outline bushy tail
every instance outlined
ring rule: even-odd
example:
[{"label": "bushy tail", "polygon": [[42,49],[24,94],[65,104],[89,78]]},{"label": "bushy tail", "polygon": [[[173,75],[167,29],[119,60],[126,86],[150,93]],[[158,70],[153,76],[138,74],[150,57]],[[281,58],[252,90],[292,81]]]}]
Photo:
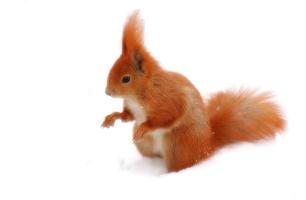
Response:
[{"label": "bushy tail", "polygon": [[272,137],[279,131],[284,130],[285,122],[282,117],[278,106],[271,101],[271,93],[262,93],[258,94],[256,91],[244,90],[240,90],[235,92],[231,91],[223,92],[218,93],[212,96],[208,103],[208,110],[211,127],[214,134],[214,140],[217,146],[223,146],[225,145],[244,141],[251,142]]}]

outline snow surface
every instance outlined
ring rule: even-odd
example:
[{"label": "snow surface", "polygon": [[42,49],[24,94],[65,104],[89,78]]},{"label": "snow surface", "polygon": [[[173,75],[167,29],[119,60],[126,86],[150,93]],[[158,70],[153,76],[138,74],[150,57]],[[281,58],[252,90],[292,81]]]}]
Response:
[{"label": "snow surface", "polygon": [[[306,24],[305,1],[276,1],[269,0],[247,1],[240,0],[194,1],[71,1],[64,0],[41,1],[24,0],[20,1],[0,1],[0,199],[40,199],[147,199],[240,199],[259,200],[306,199],[305,128],[305,110]],[[145,39],[147,47],[165,68],[185,74],[207,98],[211,92],[243,86],[273,91],[278,102],[282,105],[288,124],[287,130],[274,141],[257,144],[244,144],[224,148],[209,160],[177,173],[167,174],[162,160],[144,158],[139,155],[132,143],[132,123],[124,124],[118,121],[112,129],[101,129],[100,124],[106,114],[121,110],[122,100],[112,99],[104,94],[104,90],[108,71],[120,52],[122,26],[127,16],[136,8],[140,8],[146,25]]]}]

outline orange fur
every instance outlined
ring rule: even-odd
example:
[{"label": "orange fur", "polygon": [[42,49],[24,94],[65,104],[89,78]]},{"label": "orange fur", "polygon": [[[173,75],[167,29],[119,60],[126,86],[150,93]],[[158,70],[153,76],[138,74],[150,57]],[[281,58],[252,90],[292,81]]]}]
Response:
[{"label": "orange fur", "polygon": [[271,100],[271,94],[267,93],[263,93],[257,94],[256,91],[246,90],[241,90],[237,92],[234,91],[222,92],[213,95],[208,104],[208,109],[212,131],[215,132],[215,142],[219,145],[224,145],[244,141],[251,142],[262,139],[267,139],[274,136],[276,131],[281,131],[284,127],[284,121],[281,116],[279,108]]},{"label": "orange fur", "polygon": [[[209,157],[218,149],[224,145],[244,141],[251,142],[272,137],[278,131],[282,130],[284,126],[284,121],[281,116],[278,107],[271,101],[268,93],[257,94],[253,91],[243,90],[236,92],[222,92],[215,94],[206,104],[198,91],[188,79],[177,73],[167,71],[161,68],[158,63],[148,52],[143,44],[143,25],[136,11],[128,20],[124,28],[122,43],[122,53],[110,71],[107,82],[106,93],[114,97],[120,97],[124,99],[124,107],[122,112],[115,112],[107,116],[102,125],[106,127],[112,126],[117,119],[121,119],[125,121],[136,120],[133,137],[135,145],[142,155],[151,157],[158,156],[164,159],[169,171],[179,171]],[[122,82],[125,76],[129,77],[129,82]]]},{"label": "orange fur", "polygon": [[136,11],[129,17],[127,22],[126,23],[123,31],[122,46],[122,53],[131,52],[135,49],[138,49],[143,48],[143,24],[141,20],[139,20],[139,13],[140,12]]}]

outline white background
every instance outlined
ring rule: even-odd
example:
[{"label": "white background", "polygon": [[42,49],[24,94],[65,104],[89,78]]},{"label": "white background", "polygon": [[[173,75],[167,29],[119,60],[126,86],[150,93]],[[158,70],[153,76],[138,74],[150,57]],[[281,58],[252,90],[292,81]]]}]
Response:
[{"label": "white background", "polygon": [[[210,199],[306,199],[305,153],[306,149],[305,110],[306,24],[305,1],[260,0],[254,1],[241,0],[187,1],[71,1],[63,0],[41,1],[11,1],[1,0],[0,5],[0,199],[65,199]],[[105,115],[121,109],[121,100],[112,99],[104,94],[104,90],[108,71],[120,53],[122,27],[126,18],[134,9],[140,9],[146,25],[145,38],[146,46],[165,68],[182,73],[190,79],[207,98],[212,92],[241,86],[273,91],[277,101],[282,107],[288,123],[286,131],[274,141],[257,144],[243,144],[223,149],[211,159],[189,169],[176,173],[166,174],[162,160],[141,158],[131,141],[132,123],[125,124],[117,122],[115,128],[101,130],[100,125]]]}]

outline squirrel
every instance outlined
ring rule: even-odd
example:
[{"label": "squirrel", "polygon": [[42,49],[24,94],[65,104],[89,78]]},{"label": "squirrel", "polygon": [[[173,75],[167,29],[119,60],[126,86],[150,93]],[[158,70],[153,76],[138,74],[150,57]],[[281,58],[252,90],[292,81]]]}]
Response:
[{"label": "squirrel", "polygon": [[101,126],[106,127],[113,126],[116,120],[129,121],[135,120],[133,132],[133,140],[138,150],[143,156],[152,157],[161,157],[165,162],[168,171],[172,172],[182,170],[210,157],[219,149],[227,145],[239,142],[254,142],[260,140],[272,138],[278,132],[284,130],[285,122],[278,106],[270,100],[272,96],[269,92],[259,93],[255,90],[243,89],[235,91],[231,90],[214,94],[208,101],[204,100],[200,93],[190,81],[181,74],[168,71],[162,68],[146,49],[143,40],[143,23],[139,16],[139,12],[135,11],[128,18],[124,27],[122,41],[122,53],[110,70],[107,81],[106,94],[112,97],[118,97],[124,100],[122,112],[115,112],[107,116]]}]

